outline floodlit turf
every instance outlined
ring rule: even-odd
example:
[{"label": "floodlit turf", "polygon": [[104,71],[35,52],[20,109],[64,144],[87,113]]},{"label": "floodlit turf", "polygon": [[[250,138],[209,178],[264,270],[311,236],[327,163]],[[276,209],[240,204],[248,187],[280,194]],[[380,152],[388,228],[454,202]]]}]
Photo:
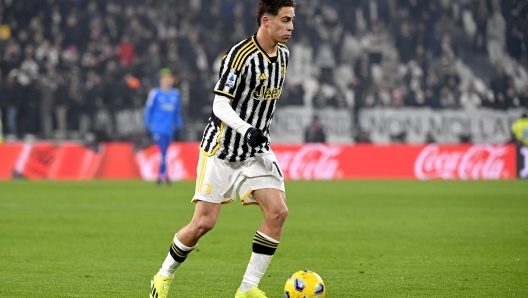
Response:
[{"label": "floodlit turf", "polygon": [[[279,248],[261,284],[261,288],[271,297],[283,297],[282,288],[289,275],[300,269],[310,269],[319,273],[326,282],[329,298],[340,297],[528,297],[528,181],[350,181],[330,182],[288,182],[286,186],[290,213]],[[150,277],[156,273],[167,253],[174,232],[190,219],[194,206],[190,201],[194,188],[194,182],[175,183],[172,187],[158,187],[148,182],[39,182],[17,181],[0,183],[0,297],[148,297]],[[237,202],[223,207],[217,226],[206,236],[177,273],[169,297],[233,297],[249,259],[252,238],[261,220],[260,212],[257,206],[244,207]]]}]

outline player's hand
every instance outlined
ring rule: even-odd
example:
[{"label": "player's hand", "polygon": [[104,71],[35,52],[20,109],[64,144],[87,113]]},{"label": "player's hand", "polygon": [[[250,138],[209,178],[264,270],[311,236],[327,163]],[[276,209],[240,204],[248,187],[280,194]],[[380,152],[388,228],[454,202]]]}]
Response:
[{"label": "player's hand", "polygon": [[261,130],[253,127],[252,127],[248,129],[246,133],[245,138],[250,146],[252,147],[256,147],[260,146],[264,144],[268,141],[267,137],[263,134]]}]

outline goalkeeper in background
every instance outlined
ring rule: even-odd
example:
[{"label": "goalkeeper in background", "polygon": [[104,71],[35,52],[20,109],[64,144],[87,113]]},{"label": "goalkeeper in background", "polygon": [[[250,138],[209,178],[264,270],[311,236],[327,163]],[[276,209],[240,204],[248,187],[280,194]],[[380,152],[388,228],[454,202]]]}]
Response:
[{"label": "goalkeeper in background", "polygon": [[146,104],[144,114],[144,126],[150,132],[152,139],[156,144],[160,151],[160,164],[157,182],[160,186],[164,182],[170,185],[170,179],[167,170],[167,162],[166,158],[168,149],[173,139],[175,128],[179,133],[183,132],[183,122],[181,114],[181,98],[179,90],[173,87],[174,79],[171,70],[167,68],[160,69],[160,86],[150,91]]}]

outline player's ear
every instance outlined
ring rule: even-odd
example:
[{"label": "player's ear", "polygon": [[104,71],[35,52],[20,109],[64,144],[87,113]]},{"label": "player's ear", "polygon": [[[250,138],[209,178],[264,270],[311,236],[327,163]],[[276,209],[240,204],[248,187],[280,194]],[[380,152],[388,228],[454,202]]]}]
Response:
[{"label": "player's ear", "polygon": [[261,21],[262,21],[262,23],[267,29],[270,19],[268,15],[264,14]]}]

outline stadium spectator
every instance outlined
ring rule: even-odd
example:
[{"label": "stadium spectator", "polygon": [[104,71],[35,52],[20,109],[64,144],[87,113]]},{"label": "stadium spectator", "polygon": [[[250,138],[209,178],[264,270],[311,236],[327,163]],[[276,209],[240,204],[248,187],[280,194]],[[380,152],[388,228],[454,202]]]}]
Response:
[{"label": "stadium spectator", "polygon": [[303,88],[302,85],[298,84],[291,84],[293,85],[288,85],[287,94],[281,100],[278,104],[282,106],[286,105],[291,106],[303,106],[304,104],[304,97],[305,93]]},{"label": "stadium spectator", "polygon": [[492,79],[490,83],[490,86],[493,92],[495,97],[497,97],[499,93],[505,94],[507,90],[510,86],[511,78],[505,73],[504,68],[501,64],[497,64],[494,77]]},{"label": "stadium spectator", "polygon": [[45,68],[39,76],[37,87],[40,93],[40,110],[39,114],[40,120],[40,135],[44,138],[48,139],[52,138],[53,132],[53,106],[56,94],[58,79],[59,81],[57,70],[52,59],[48,59],[44,65]]},{"label": "stadium spectator", "polygon": [[448,86],[443,86],[441,89],[439,102],[442,108],[454,109],[458,107],[458,104],[455,96]]},{"label": "stadium spectator", "polygon": [[133,62],[135,57],[135,49],[134,44],[131,43],[129,37],[126,35],[124,35],[117,47],[117,55],[118,59],[121,64],[122,65],[126,67],[132,65]]},{"label": "stadium spectator", "polygon": [[487,24],[491,9],[491,1],[485,0],[476,0],[478,1],[473,1],[473,5],[472,9],[474,21],[475,21],[477,30],[475,34],[473,43],[475,51],[481,52],[485,52],[487,43]]},{"label": "stadium spectator", "polygon": [[463,109],[468,110],[473,110],[482,105],[482,100],[479,94],[476,92],[474,84],[473,83],[468,86],[468,87],[462,94],[460,98],[460,104]]},{"label": "stadium spectator", "polygon": [[400,27],[400,31],[396,37],[396,46],[398,50],[400,57],[402,63],[407,63],[414,58],[414,54],[416,47],[416,43],[415,38],[410,30],[408,22],[403,22]]},{"label": "stadium spectator", "polygon": [[312,119],[312,121],[306,128],[304,134],[304,141],[307,143],[325,143],[326,141],[326,133],[325,129],[320,122],[318,116],[314,115]]}]

